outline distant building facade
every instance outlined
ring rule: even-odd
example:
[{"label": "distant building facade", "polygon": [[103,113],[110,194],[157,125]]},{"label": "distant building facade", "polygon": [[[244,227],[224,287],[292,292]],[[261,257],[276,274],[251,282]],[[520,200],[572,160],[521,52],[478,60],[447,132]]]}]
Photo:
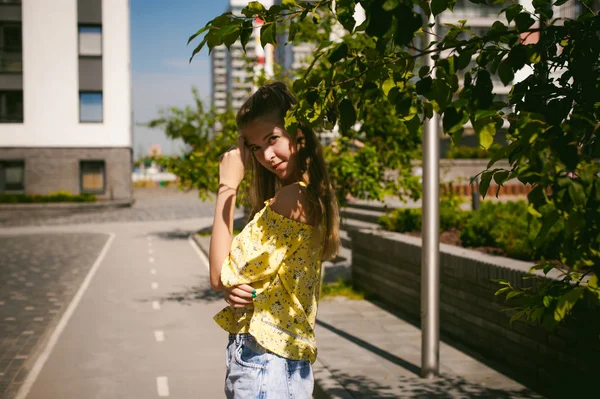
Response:
[{"label": "distant building facade", "polygon": [[92,193],[103,199],[132,199],[131,173],[132,169],[132,107],[130,53],[130,13],[129,2],[125,0],[85,0],[41,1],[1,0],[0,5],[0,192],[11,193],[46,194],[65,189],[73,194]]},{"label": "distant building facade", "polygon": [[[263,22],[257,19],[254,24],[254,32],[246,47],[245,54],[240,41],[236,42],[230,47],[230,51],[223,45],[214,48],[211,53],[212,78],[211,83],[211,101],[217,112],[224,113],[230,106],[235,112],[239,109],[248,96],[254,91],[253,82],[254,76],[264,70],[268,74],[272,74],[274,61],[273,46],[268,44],[264,50],[260,44],[260,27]],[[235,15],[242,15],[241,10],[248,5],[249,0],[230,0],[228,10]],[[273,0],[262,0],[261,2],[267,9],[273,5]]]}]

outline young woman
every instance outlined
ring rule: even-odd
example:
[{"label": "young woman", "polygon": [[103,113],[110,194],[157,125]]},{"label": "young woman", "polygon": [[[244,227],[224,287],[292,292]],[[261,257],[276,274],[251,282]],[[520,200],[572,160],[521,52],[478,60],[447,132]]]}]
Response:
[{"label": "young woman", "polygon": [[[312,129],[303,127],[296,132],[287,132],[284,128],[284,116],[296,101],[284,84],[275,82],[261,87],[243,104],[236,117],[240,135],[237,145],[220,157],[220,179],[210,249],[210,278],[213,289],[222,290],[229,306],[215,316],[216,322],[230,334],[227,349],[225,391],[227,398],[311,398],[314,383],[311,365],[316,360],[317,350],[314,331],[320,287],[321,261],[335,256],[339,247],[339,219],[336,199],[331,189],[320,145]],[[232,240],[232,223],[237,190],[247,167],[251,168],[250,200],[252,207],[252,219],[238,236]]]}]

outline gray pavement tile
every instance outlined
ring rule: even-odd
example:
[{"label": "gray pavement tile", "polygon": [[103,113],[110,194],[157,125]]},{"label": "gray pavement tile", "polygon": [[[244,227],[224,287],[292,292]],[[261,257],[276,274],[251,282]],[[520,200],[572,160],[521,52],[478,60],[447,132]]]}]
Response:
[{"label": "gray pavement tile", "polygon": [[[0,397],[7,397],[14,390],[11,384],[17,384],[33,364],[40,344],[58,321],[94,262],[108,238],[106,234],[80,233],[5,235],[1,237],[3,244],[0,248],[0,300],[4,303],[0,308],[0,371]],[[57,300],[53,302],[48,301],[47,292],[52,292]],[[46,278],[40,273],[42,269],[48,274]],[[39,264],[39,268],[31,268],[31,264]],[[23,277],[15,279],[8,278],[15,275]],[[55,313],[49,312],[56,309]]]}]

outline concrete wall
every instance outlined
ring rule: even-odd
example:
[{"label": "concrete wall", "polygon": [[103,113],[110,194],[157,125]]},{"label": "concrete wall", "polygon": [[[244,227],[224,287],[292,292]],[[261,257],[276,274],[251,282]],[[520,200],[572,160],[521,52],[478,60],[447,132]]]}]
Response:
[{"label": "concrete wall", "polygon": [[[595,380],[591,376],[597,374],[597,363],[600,358],[600,310],[585,303],[577,307],[578,318],[550,333],[539,327],[528,326],[521,322],[515,322],[511,327],[508,316],[500,311],[512,305],[493,295],[500,286],[491,279],[506,279],[516,286],[532,285],[534,280],[521,280],[533,264],[500,257],[490,256],[474,251],[442,244],[440,259],[440,322],[442,334],[466,345],[484,356],[508,367],[536,389],[551,392],[567,387],[566,381],[570,381],[570,387],[582,387]],[[399,309],[416,321],[420,321],[420,277],[421,239],[393,232],[364,230],[351,232],[353,265],[352,270],[353,282],[368,293]]]},{"label": "concrete wall", "polygon": [[125,148],[0,148],[0,160],[25,160],[25,194],[46,194],[64,189],[74,194],[80,194],[80,160],[105,160],[105,194],[96,194],[99,199],[131,200],[132,196],[132,158],[131,149]]}]

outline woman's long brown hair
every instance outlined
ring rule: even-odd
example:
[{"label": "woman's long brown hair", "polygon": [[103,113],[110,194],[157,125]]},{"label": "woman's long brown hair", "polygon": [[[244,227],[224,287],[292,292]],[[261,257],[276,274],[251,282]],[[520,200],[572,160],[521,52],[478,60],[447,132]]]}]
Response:
[{"label": "woman's long brown hair", "polygon": [[[326,260],[336,256],[340,247],[339,230],[339,217],[337,201],[330,184],[321,146],[315,133],[310,127],[300,124],[300,128],[304,137],[304,141],[298,151],[298,168],[301,172],[307,186],[310,207],[307,211],[310,220],[322,221],[325,232],[323,239],[323,248],[322,259]],[[240,131],[250,123],[260,118],[275,118],[280,127],[284,128],[284,119],[287,112],[297,101],[285,84],[278,82],[273,82],[260,87],[242,106],[236,116],[237,127]],[[249,199],[252,207],[251,216],[263,208],[265,201],[273,197],[280,187],[280,183],[274,174],[265,168],[252,156],[248,166],[252,176],[249,193]],[[297,132],[288,132],[294,145],[298,145]]]}]

